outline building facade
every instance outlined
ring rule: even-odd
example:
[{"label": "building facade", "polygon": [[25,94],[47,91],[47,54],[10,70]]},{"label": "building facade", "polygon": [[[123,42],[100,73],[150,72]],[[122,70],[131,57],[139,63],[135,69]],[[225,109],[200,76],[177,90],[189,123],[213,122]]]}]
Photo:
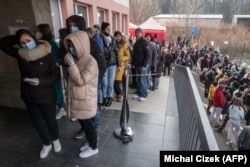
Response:
[{"label": "building facade", "polygon": [[[66,26],[65,23],[66,18],[72,15],[76,14],[84,17],[89,27],[95,24],[101,24],[102,21],[109,22],[111,26],[112,32],[118,30],[128,36],[129,0],[9,0],[7,1],[2,1],[0,8],[0,37],[2,37],[11,34],[15,34],[16,29],[25,28],[31,30],[34,34],[36,31],[36,25],[43,23],[47,23],[53,28],[55,37],[59,38],[58,31],[59,29]],[[24,108],[24,104],[20,97],[20,74],[16,60],[9,56],[8,56],[0,50],[0,106],[19,108]]]},{"label": "building facade", "polygon": [[87,26],[87,27],[91,27],[95,24],[97,24],[101,25],[102,21],[109,22],[111,26],[111,32],[118,30],[125,34],[126,35],[128,34],[129,4],[129,0],[76,0],[78,1],[70,0],[50,0],[52,14],[52,18],[54,27],[55,34],[57,34],[56,30],[58,30],[58,25],[65,26],[65,22],[66,18],[74,14],[79,15],[85,18]]}]

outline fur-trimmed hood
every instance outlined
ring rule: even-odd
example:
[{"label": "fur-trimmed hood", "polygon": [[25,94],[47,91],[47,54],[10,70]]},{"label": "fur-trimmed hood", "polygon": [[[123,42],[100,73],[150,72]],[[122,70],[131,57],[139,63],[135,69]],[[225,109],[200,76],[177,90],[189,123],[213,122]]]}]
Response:
[{"label": "fur-trimmed hood", "polygon": [[50,44],[46,41],[42,40],[39,40],[39,44],[33,49],[30,50],[22,48],[19,49],[18,52],[21,57],[27,61],[35,61],[41,58],[47,56],[50,52],[51,54],[51,48]]}]

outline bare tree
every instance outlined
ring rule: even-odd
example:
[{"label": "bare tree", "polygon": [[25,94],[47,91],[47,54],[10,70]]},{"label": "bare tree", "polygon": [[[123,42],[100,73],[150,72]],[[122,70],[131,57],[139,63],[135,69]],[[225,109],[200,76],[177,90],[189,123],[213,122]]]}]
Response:
[{"label": "bare tree", "polygon": [[139,25],[141,24],[149,18],[149,17],[157,15],[161,12],[158,1],[146,0],[130,0],[130,7],[129,11],[130,17],[130,21],[135,24]]},{"label": "bare tree", "polygon": [[198,0],[200,1],[194,0],[180,0],[182,1],[177,1],[172,5],[175,5],[171,8],[171,10],[172,8],[171,13],[176,14],[188,14],[186,15],[193,14],[200,14],[203,9],[204,5],[203,3],[202,5],[202,1]]}]

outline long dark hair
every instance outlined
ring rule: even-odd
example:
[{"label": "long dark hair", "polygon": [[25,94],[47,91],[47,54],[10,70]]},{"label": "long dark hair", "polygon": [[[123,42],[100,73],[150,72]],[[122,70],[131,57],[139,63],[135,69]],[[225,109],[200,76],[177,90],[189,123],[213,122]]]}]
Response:
[{"label": "long dark hair", "polygon": [[48,41],[50,41],[53,37],[54,39],[53,33],[52,35],[52,31],[49,25],[50,24],[41,24],[37,25],[37,27],[38,31],[42,34],[42,39]]},{"label": "long dark hair", "polygon": [[18,31],[17,29],[15,36],[16,40],[16,44],[17,42],[21,47],[20,40],[20,38],[23,37],[21,36],[25,34],[33,38],[36,44],[38,44],[38,39],[37,41],[36,37],[31,33],[32,32],[26,29],[19,29]]}]

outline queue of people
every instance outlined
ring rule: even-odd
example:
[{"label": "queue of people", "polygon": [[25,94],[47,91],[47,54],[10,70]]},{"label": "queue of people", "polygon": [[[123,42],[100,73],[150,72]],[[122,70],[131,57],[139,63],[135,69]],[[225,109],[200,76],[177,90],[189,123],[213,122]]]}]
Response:
[{"label": "queue of people", "polygon": [[124,73],[129,63],[135,70],[136,79],[132,82],[136,84],[136,99],[142,102],[146,101],[148,95],[148,91],[158,89],[161,75],[164,69],[166,50],[162,48],[160,42],[149,34],[144,39],[141,28],[136,29],[136,39],[135,43],[127,43],[126,37],[119,31],[115,31],[113,35],[111,33],[111,27],[109,23],[103,21],[101,25],[93,25],[93,27],[86,27],[86,22],[83,17],[76,15],[72,15],[66,19],[66,27],[59,30],[60,39],[57,43],[49,25],[45,23],[37,25],[36,32],[32,33],[30,30],[22,29],[18,30],[15,35],[10,35],[0,38],[0,49],[8,55],[16,59],[18,64],[21,75],[21,97],[24,102],[39,136],[41,140],[42,146],[40,153],[40,158],[46,158],[52,149],[56,152],[60,152],[62,149],[57,121],[66,115],[73,121],[78,121],[80,128],[74,138],[81,139],[86,136],[87,142],[83,143],[80,149],[79,157],[83,158],[87,158],[98,153],[98,146],[100,122],[100,114],[101,106],[108,107],[112,105],[112,101],[122,102],[124,91]]}]

